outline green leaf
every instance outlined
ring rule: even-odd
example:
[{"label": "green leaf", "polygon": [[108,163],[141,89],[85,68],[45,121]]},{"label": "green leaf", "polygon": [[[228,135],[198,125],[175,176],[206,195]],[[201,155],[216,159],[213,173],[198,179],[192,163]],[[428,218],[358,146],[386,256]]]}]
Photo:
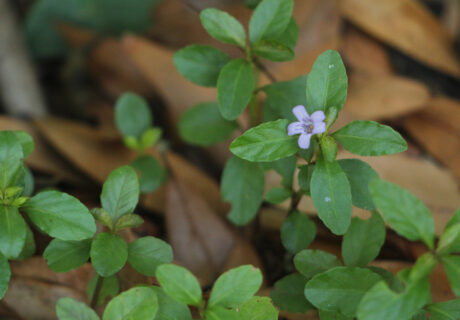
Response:
[{"label": "green leaf", "polygon": [[74,240],[76,241],[91,238],[96,231],[96,225],[93,217],[87,208],[77,199],[65,193],[54,191],[44,191],[31,198],[21,209],[38,228],[50,236],[63,240]]},{"label": "green leaf", "polygon": [[255,9],[257,6],[262,0],[246,0],[245,3],[246,6],[251,9]]},{"label": "green leaf", "polygon": [[202,294],[200,284],[193,274],[185,268],[171,264],[163,264],[157,267],[156,276],[158,281],[165,292],[167,294],[176,300],[187,305],[199,306],[202,301]]},{"label": "green leaf", "polygon": [[16,186],[24,187],[25,182],[25,171],[22,160],[24,157],[21,144],[15,133],[11,131],[0,131],[0,187],[2,191],[9,187]]},{"label": "green leaf", "polygon": [[303,250],[294,256],[294,264],[297,270],[307,278],[311,278],[317,274],[322,273],[332,268],[342,265],[339,259],[334,255],[324,251],[320,250]]},{"label": "green leaf", "polygon": [[103,320],[135,320],[133,319],[154,320],[159,308],[158,299],[155,291],[148,287],[135,287],[120,294],[109,302],[103,314]]},{"label": "green leaf", "polygon": [[125,215],[133,212],[138,202],[139,196],[139,183],[137,175],[132,166],[123,166],[112,171],[104,183],[101,195],[101,203],[104,209],[109,212],[113,220],[114,224],[116,224],[119,218]]},{"label": "green leaf", "polygon": [[460,223],[460,207],[452,216],[447,223],[445,227],[445,229],[446,229],[458,223]]},{"label": "green leaf", "polygon": [[47,261],[48,266],[55,272],[66,272],[78,268],[88,261],[92,240],[90,239],[79,241],[65,241],[57,239],[53,239],[49,244],[43,254],[43,256]]},{"label": "green leaf", "polygon": [[140,191],[143,193],[149,193],[154,191],[160,187],[167,179],[167,173],[166,171],[155,157],[147,155],[142,155],[134,160],[131,164],[132,167],[137,170],[140,174],[139,183]]},{"label": "green leaf", "polygon": [[277,281],[274,286],[274,289],[270,292],[270,296],[273,300],[273,301],[281,310],[290,312],[291,313],[304,313],[313,308],[313,307],[305,297],[304,294],[304,289],[307,282],[306,278],[300,274],[290,274]]},{"label": "green leaf", "polygon": [[163,289],[159,287],[155,286],[150,287],[156,294],[158,299],[159,308],[155,318],[155,320],[192,320],[192,316],[189,309],[186,305],[175,300],[165,293]]},{"label": "green leaf", "polygon": [[352,203],[357,207],[368,210],[374,210],[375,208],[369,188],[369,184],[371,181],[379,178],[379,176],[375,170],[365,162],[358,159],[343,159],[337,161],[345,173],[350,184],[351,191],[352,197]]},{"label": "green leaf", "polygon": [[324,136],[320,141],[321,150],[324,157],[328,162],[332,162],[336,159],[338,148],[336,143],[333,137],[329,136]]},{"label": "green leaf", "polygon": [[200,16],[201,22],[203,26],[206,30],[212,37],[225,43],[232,44],[244,48],[246,44],[246,36],[245,31],[243,27],[239,21],[229,14],[223,11],[217,9],[209,8],[201,11]]},{"label": "green leaf", "polygon": [[27,132],[23,131],[14,131],[15,134],[22,147],[22,149],[24,157],[28,156],[33,152],[34,148],[34,143],[33,139]]},{"label": "green leaf", "polygon": [[352,153],[364,156],[377,156],[394,154],[405,151],[407,148],[407,144],[400,134],[390,127],[371,121],[356,120],[341,128],[332,135],[343,147]]},{"label": "green leaf", "polygon": [[429,285],[429,281],[421,281],[410,286],[402,293],[394,293],[383,280],[374,286],[364,295],[358,308],[357,317],[361,320],[372,320],[405,319],[409,320],[421,307],[427,303],[430,298]]},{"label": "green leaf", "polygon": [[[294,50],[295,46],[296,46],[299,34],[299,28],[294,18],[292,17],[291,17],[290,21],[285,30],[280,35],[275,37],[274,39],[279,41],[291,49]],[[303,94],[305,97],[305,91],[304,89]]]},{"label": "green leaf", "polygon": [[162,132],[161,128],[153,127],[152,127],[148,129],[141,135],[138,147],[138,152],[142,154],[144,150],[152,146],[161,138]]},{"label": "green leaf", "polygon": [[148,276],[155,276],[156,270],[159,265],[172,262],[173,256],[173,252],[171,246],[163,240],[150,236],[140,238],[129,244],[128,249],[128,262],[139,272]]},{"label": "green leaf", "polygon": [[120,284],[117,275],[113,275],[109,277],[101,277],[97,274],[88,282],[88,287],[87,294],[88,292],[89,301],[93,299],[98,280],[101,279],[102,283],[96,304],[98,306],[103,305],[107,298],[115,297],[119,293],[120,289]]},{"label": "green leaf", "polygon": [[75,300],[71,298],[60,298],[56,305],[56,310],[57,316],[59,320],[98,320],[100,319],[94,310],[93,310],[84,303]]},{"label": "green leaf", "polygon": [[26,222],[26,238],[21,252],[17,258],[14,260],[21,261],[28,259],[34,255],[36,250],[36,246],[34,238],[34,235],[30,228]]},{"label": "green leaf", "polygon": [[306,91],[306,95],[307,103],[306,107],[309,114],[312,114],[314,111],[321,110],[327,113],[328,109],[334,107],[340,110],[344,105],[347,95],[348,81],[345,67],[339,53],[333,50],[326,50],[315,61],[311,71],[308,76]]},{"label": "green leaf", "polygon": [[96,220],[100,222],[111,230],[114,228],[112,218],[110,215],[107,211],[101,208],[92,208],[90,212]]},{"label": "green leaf", "polygon": [[410,284],[417,282],[421,280],[428,280],[430,275],[437,264],[437,259],[432,253],[428,252],[418,258],[414,266],[410,270],[408,277],[405,281]]},{"label": "green leaf", "polygon": [[303,165],[305,166],[301,166],[298,175],[298,182],[300,187],[306,194],[310,194],[310,188],[311,180],[314,169],[314,165]]},{"label": "green leaf", "polygon": [[294,51],[289,47],[278,40],[268,39],[270,40],[261,40],[254,44],[253,49],[253,53],[258,56],[272,61],[291,61],[294,57]]},{"label": "green leaf", "polygon": [[422,240],[432,250],[434,246],[434,221],[428,208],[410,192],[392,183],[382,180],[374,180],[370,185],[370,190],[375,204],[385,221],[399,234],[412,241]]},{"label": "green leaf", "polygon": [[442,255],[446,254],[455,253],[460,253],[460,224],[456,224],[449,227],[445,228],[444,232],[441,235],[438,244],[437,252]]},{"label": "green leaf", "polygon": [[152,124],[152,116],[147,102],[140,96],[134,93],[128,92],[120,96],[116,102],[115,111],[115,122],[118,129],[124,137],[131,136],[139,139],[142,135]]},{"label": "green leaf", "polygon": [[122,269],[128,258],[128,247],[126,243],[119,235],[104,232],[97,235],[97,236],[92,242],[90,253],[91,261],[94,268],[99,275],[105,277],[111,276]]},{"label": "green leaf", "polygon": [[14,259],[18,257],[23,249],[25,244],[27,229],[26,223],[23,218],[19,213],[17,208],[8,206],[0,205],[0,253],[8,259]]},{"label": "green leaf", "polygon": [[152,24],[152,10],[161,0],[139,0],[128,2],[124,0],[67,0],[64,2],[60,0],[40,0],[34,2],[30,9],[26,18],[25,29],[26,40],[31,51],[34,57],[39,58],[51,58],[68,54],[67,43],[56,27],[55,21],[62,21],[74,24],[98,34],[111,35],[119,35],[125,32],[143,33]]},{"label": "green leaf", "polygon": [[334,234],[339,235],[345,234],[351,222],[351,204],[352,206],[350,185],[345,174],[337,161],[329,162],[324,160],[322,156],[318,156],[311,180],[310,186],[312,199],[314,206],[318,212],[318,216],[323,222]]},{"label": "green leaf", "polygon": [[268,202],[272,204],[278,204],[283,202],[290,198],[292,194],[292,191],[283,187],[277,187],[279,188],[274,188],[268,191],[265,197]]},{"label": "green leaf", "polygon": [[218,104],[213,102],[203,103],[197,105],[192,108],[188,109],[183,113],[179,122],[179,132],[181,136],[186,142],[202,146],[206,146],[218,143],[227,139],[238,126],[237,121],[229,121],[223,118],[219,110]]},{"label": "green leaf", "polygon": [[216,305],[229,308],[234,308],[248,301],[259,290],[262,283],[262,274],[260,270],[250,265],[244,265],[230,270],[222,274],[215,282],[208,302],[209,307],[212,307]]},{"label": "green leaf", "polygon": [[331,311],[319,310],[319,312],[320,320],[352,320],[352,318],[347,317],[343,315],[338,312]]},{"label": "green leaf", "polygon": [[6,292],[8,288],[8,286],[11,276],[11,272],[9,264],[7,258],[0,254],[0,299],[2,299]]},{"label": "green leaf", "polygon": [[255,296],[250,300],[242,305],[239,309],[238,314],[238,320],[278,320],[278,316],[279,312],[273,305],[270,298],[264,297]]},{"label": "green leaf", "polygon": [[[298,121],[292,113],[292,108],[298,105],[306,105],[306,99],[305,95],[307,76],[301,76],[289,81],[277,82],[266,86],[261,89],[266,93],[267,97],[264,103],[263,114],[263,122],[276,120],[280,118],[284,118],[289,120],[289,122]],[[273,117],[268,117],[267,113],[269,110]]]},{"label": "green leaf", "polygon": [[365,268],[369,269],[373,272],[381,276],[383,280],[384,280],[391,290],[392,290],[399,293],[404,291],[404,284],[401,280],[401,279],[391,272],[385,269],[378,267],[373,266],[369,266]]},{"label": "green leaf", "polygon": [[222,175],[221,186],[222,198],[232,204],[232,209],[228,216],[231,221],[238,225],[243,225],[249,222],[256,214],[263,200],[264,184],[264,172],[256,163],[252,163],[233,156],[226,164]]},{"label": "green leaf", "polygon": [[275,170],[279,174],[280,174],[282,178],[281,185],[288,189],[292,189],[292,186],[297,163],[297,159],[294,155],[289,157],[274,161],[268,164],[271,168]]},{"label": "green leaf", "polygon": [[222,68],[217,81],[217,87],[219,107],[221,113],[224,118],[228,120],[234,120],[241,114],[248,104],[252,96],[255,85],[255,78],[253,70],[250,63],[245,60],[238,58],[229,62]]},{"label": "green leaf", "polygon": [[374,212],[369,220],[365,220],[355,217],[353,218],[350,226],[346,234],[344,235],[342,245],[342,256],[344,261],[347,266],[365,266],[377,257],[385,241],[385,235],[386,231],[384,223],[379,214]]},{"label": "green leaf", "polygon": [[256,8],[250,20],[249,25],[250,41],[252,45],[260,40],[273,38],[283,33],[287,27],[291,19],[294,4],[292,0],[263,0]]},{"label": "green leaf", "polygon": [[428,305],[426,309],[431,315],[430,320],[453,320],[460,319],[460,298],[452,300]]},{"label": "green leaf", "polygon": [[367,269],[352,267],[336,267],[323,273],[315,275],[307,284],[305,288],[305,296],[314,306],[322,310],[339,312],[346,316],[351,317],[355,316],[359,304],[365,293],[381,280],[380,276]]},{"label": "green leaf", "polygon": [[447,256],[442,256],[441,258],[441,262],[447,274],[451,288],[454,293],[457,297],[460,297],[460,256],[449,255]]},{"label": "green leaf", "polygon": [[296,153],[298,149],[297,140],[298,137],[294,136],[288,136],[287,131],[288,120],[284,119],[278,119],[280,120],[265,123],[250,129],[234,140],[230,146],[230,149],[232,153],[241,158],[249,161],[260,162],[272,161],[288,157]]},{"label": "green leaf", "polygon": [[239,320],[239,313],[235,310],[237,309],[229,309],[216,305],[218,306],[215,306],[210,308],[206,308],[205,315],[206,320]]},{"label": "green leaf", "polygon": [[23,194],[24,197],[31,197],[34,191],[35,183],[33,175],[30,169],[26,166],[24,166],[25,170],[25,182]]},{"label": "green leaf", "polygon": [[176,52],[173,58],[175,67],[185,78],[194,83],[202,86],[211,87],[215,87],[217,84],[219,75],[222,69],[230,60],[229,56],[220,50],[208,45],[190,45]]},{"label": "green leaf", "polygon": [[306,249],[314,239],[316,235],[316,226],[314,222],[308,218],[308,216],[298,211],[294,211],[284,220],[281,229],[281,240],[284,247],[290,252],[294,254],[299,253],[302,249]]},{"label": "green leaf", "polygon": [[135,228],[140,226],[145,221],[139,215],[133,214],[128,214],[126,215],[121,217],[118,221],[115,227],[114,232],[127,228]]}]

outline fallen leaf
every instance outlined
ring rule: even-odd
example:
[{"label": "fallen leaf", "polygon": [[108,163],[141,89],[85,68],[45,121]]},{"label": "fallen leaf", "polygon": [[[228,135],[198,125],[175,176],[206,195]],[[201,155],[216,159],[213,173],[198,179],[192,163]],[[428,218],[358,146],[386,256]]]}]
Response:
[{"label": "fallen leaf", "polygon": [[177,177],[171,177],[167,187],[166,226],[168,233],[169,243],[172,245],[175,257],[178,262],[189,269],[203,281],[208,284],[215,280],[220,273],[230,252],[235,245],[235,236],[228,227],[222,220],[210,207],[202,197],[204,194],[195,192],[195,190],[184,183]]},{"label": "fallen leaf", "polygon": [[383,75],[395,73],[391,63],[387,49],[382,44],[376,40],[353,26],[349,26],[342,41],[341,47],[343,54],[343,58],[349,68],[367,73]]},{"label": "fallen leaf", "polygon": [[444,28],[438,21],[422,4],[415,0],[391,0],[379,1],[357,0],[343,0],[339,2],[341,11],[344,17],[360,27],[373,36],[390,45],[397,48],[412,57],[432,67],[457,77],[460,77],[460,64],[453,51],[452,44],[452,40]]},{"label": "fallen leaf", "polygon": [[452,170],[452,171],[460,181],[460,169],[459,165],[460,161],[460,103],[449,99],[440,97],[434,99],[428,103],[428,107],[415,115],[406,118],[403,122],[405,128],[414,139],[432,155],[438,160]]},{"label": "fallen leaf", "polygon": [[79,185],[86,183],[73,169],[73,168],[57,156],[53,150],[49,147],[31,123],[25,121],[4,116],[0,116],[0,130],[22,130],[28,133],[32,136],[35,145],[34,150],[26,159],[25,163],[33,169],[53,175],[58,179],[63,179],[69,182]]},{"label": "fallen leaf", "polygon": [[344,111],[353,115],[357,118],[369,120],[388,119],[395,118],[415,111],[425,107],[430,98],[429,90],[426,86],[419,82],[411,79],[393,75],[379,75],[367,74],[360,72],[355,72],[349,78],[349,88],[347,100],[344,107]]},{"label": "fallen leaf", "polygon": [[211,101],[216,101],[216,88],[207,88],[196,85],[184,78],[175,68],[173,64],[173,56],[174,52],[150,41],[134,35],[125,35],[121,43],[124,51],[143,74],[152,86],[164,100],[168,106],[168,114],[170,117],[170,123],[176,125],[183,111],[197,103]]}]

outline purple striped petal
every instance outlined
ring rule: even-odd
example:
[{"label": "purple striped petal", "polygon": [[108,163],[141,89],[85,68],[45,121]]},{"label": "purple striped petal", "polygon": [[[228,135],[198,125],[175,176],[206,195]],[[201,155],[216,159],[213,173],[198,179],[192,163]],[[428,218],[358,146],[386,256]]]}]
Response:
[{"label": "purple striped petal", "polygon": [[304,133],[299,136],[298,143],[299,147],[303,149],[308,149],[310,145],[310,140],[312,135]]},{"label": "purple striped petal", "polygon": [[304,131],[303,126],[301,122],[294,122],[289,124],[287,130],[288,128],[288,135],[290,136],[303,133]]},{"label": "purple striped petal", "polygon": [[326,131],[326,124],[323,122],[315,122],[314,125],[314,127],[312,131],[312,134],[317,134],[322,133]]},{"label": "purple striped petal", "polygon": [[315,111],[311,116],[312,122],[317,122],[324,121],[325,119],[325,115],[323,111]]},{"label": "purple striped petal", "polygon": [[309,116],[304,106],[300,105],[296,106],[292,109],[292,111],[293,113],[300,122],[306,122]]}]

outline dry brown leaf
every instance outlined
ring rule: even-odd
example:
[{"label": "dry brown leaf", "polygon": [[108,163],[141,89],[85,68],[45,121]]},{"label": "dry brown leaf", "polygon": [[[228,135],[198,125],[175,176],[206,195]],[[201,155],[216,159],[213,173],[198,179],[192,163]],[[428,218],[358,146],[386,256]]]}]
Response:
[{"label": "dry brown leaf", "polygon": [[[54,118],[35,120],[38,129],[49,142],[64,156],[77,167],[99,183],[103,183],[112,170],[123,165],[131,163],[136,156],[136,152],[128,149],[120,143],[101,140],[98,136],[98,129],[78,122]],[[206,194],[206,200],[214,211],[223,215],[227,213],[229,207],[222,202],[218,185],[214,180],[180,156],[168,151],[167,158],[173,172],[188,185],[200,194]],[[155,192],[147,195],[142,200],[143,205],[152,210],[163,212],[165,204],[164,194],[165,188],[163,187]],[[150,149],[146,152],[159,158],[156,149]]]},{"label": "dry brown leaf", "polygon": [[409,117],[404,120],[404,126],[412,137],[416,139],[427,151],[442,163],[452,170],[458,179],[460,178],[460,103],[449,99],[440,97],[432,100],[428,105],[428,107],[421,112]]},{"label": "dry brown leaf", "polygon": [[168,112],[173,124],[177,124],[181,113],[191,106],[201,102],[216,101],[216,89],[198,86],[187,80],[176,70],[173,64],[173,56],[174,52],[145,39],[132,35],[125,35],[122,40],[122,46],[125,52],[150,83],[163,98],[168,106]]},{"label": "dry brown leaf", "polygon": [[386,43],[399,49],[408,55],[430,66],[457,77],[460,77],[460,64],[453,51],[452,46],[452,41],[446,31],[436,18],[421,4],[415,0],[390,0],[380,1],[358,0],[339,0],[342,15],[372,35]]},{"label": "dry brown leaf", "polygon": [[411,79],[393,75],[375,75],[356,72],[350,76],[349,83],[349,89],[347,101],[344,107],[344,111],[353,115],[357,118],[369,120],[388,119],[397,117],[407,114],[425,107],[430,98],[430,94],[428,88],[421,83]]},{"label": "dry brown leaf", "polygon": [[392,74],[394,71],[389,58],[387,49],[379,42],[373,38],[358,29],[353,27],[348,27],[342,42],[341,46],[343,53],[343,58],[348,67],[351,67],[352,69],[372,74],[378,74],[382,75],[387,74]]},{"label": "dry brown leaf", "polygon": [[57,156],[54,151],[49,148],[49,147],[34,127],[28,122],[21,120],[11,118],[4,116],[0,116],[0,130],[22,130],[30,134],[34,141],[35,146],[34,150],[27,158],[25,163],[33,169],[53,175],[58,179],[62,179],[80,185],[86,182],[73,170],[74,169]]},{"label": "dry brown leaf", "polygon": [[178,177],[171,177],[167,187],[166,222],[169,241],[173,248],[176,260],[189,269],[203,281],[208,284],[215,280],[220,273],[229,254],[236,242],[235,236],[228,227],[203,199],[204,194],[195,193],[195,190],[181,181]]},{"label": "dry brown leaf", "polygon": [[66,273],[56,273],[49,269],[45,261],[42,257],[37,256],[22,262],[11,262],[12,276],[8,290],[2,302],[24,319],[41,320],[55,319],[55,306],[59,298],[68,297],[87,302],[86,288],[92,268],[90,264],[86,264],[80,268]]}]

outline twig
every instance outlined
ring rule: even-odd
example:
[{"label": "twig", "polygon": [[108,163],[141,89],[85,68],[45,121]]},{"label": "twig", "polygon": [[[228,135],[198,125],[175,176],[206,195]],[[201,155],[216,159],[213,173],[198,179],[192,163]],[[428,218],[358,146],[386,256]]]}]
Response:
[{"label": "twig", "polygon": [[272,83],[277,82],[277,80],[275,76],[270,72],[266,66],[261,63],[258,59],[254,59],[253,61],[254,63],[259,69],[262,72],[269,78]]},{"label": "twig", "polygon": [[14,116],[29,117],[36,117],[45,116],[47,112],[44,101],[32,64],[29,59],[24,43],[22,42],[23,36],[19,28],[13,12],[7,0],[0,0],[0,90],[7,113]]}]

